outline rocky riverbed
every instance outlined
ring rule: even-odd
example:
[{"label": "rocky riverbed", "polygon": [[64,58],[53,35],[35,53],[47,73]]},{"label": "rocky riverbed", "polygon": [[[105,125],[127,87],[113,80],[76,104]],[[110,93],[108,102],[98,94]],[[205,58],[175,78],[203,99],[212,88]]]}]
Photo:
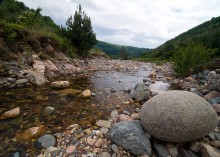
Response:
[{"label": "rocky riverbed", "polygon": [[[171,84],[171,88],[176,89],[193,92],[206,100],[211,104],[215,112],[219,113],[220,101],[220,81],[220,70],[206,71],[183,78],[176,78],[169,62],[161,66],[149,63],[130,61],[113,60],[100,58],[96,58],[86,61],[81,60],[61,61],[39,60],[35,55],[33,65],[22,67],[17,62],[4,62],[1,66],[1,79],[0,84],[2,88],[1,97],[0,120],[6,125],[1,125],[1,144],[0,148],[2,156],[35,156],[44,157],[51,156],[76,156],[93,157],[97,156],[104,157],[128,157],[132,156],[153,157],[195,157],[199,156],[210,157],[220,157],[220,133],[218,123],[209,134],[192,141],[182,143],[166,142],[156,138],[145,132],[141,125],[141,115],[142,105],[149,99],[168,90]],[[64,89],[54,89],[49,84],[54,81],[69,81],[71,84]],[[19,92],[27,94],[24,100],[19,99]],[[175,123],[181,125],[182,122],[177,120]],[[161,115],[155,115],[155,118],[162,117]],[[88,94],[86,99],[83,94]],[[15,123],[8,123],[10,120]],[[42,91],[45,95],[41,95]]]}]

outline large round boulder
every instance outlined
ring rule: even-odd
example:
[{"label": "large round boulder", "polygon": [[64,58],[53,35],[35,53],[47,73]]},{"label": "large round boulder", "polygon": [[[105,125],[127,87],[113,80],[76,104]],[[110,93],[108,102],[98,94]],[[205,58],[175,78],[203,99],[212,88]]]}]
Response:
[{"label": "large round boulder", "polygon": [[211,105],[207,101],[201,97],[193,93],[185,91],[168,91],[156,96],[147,101],[142,107],[140,115],[142,124],[146,132],[158,139],[171,142],[185,142],[194,140],[202,137],[210,133],[217,126],[218,122],[218,117],[215,111]]}]

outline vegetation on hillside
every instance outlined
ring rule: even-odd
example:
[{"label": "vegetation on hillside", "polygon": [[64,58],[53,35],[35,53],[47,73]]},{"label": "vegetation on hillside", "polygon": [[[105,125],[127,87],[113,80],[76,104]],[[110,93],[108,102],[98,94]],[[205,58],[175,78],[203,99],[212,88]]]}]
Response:
[{"label": "vegetation on hillside", "polygon": [[206,22],[191,29],[168,41],[162,45],[151,51],[142,55],[142,60],[167,60],[172,61],[176,64],[175,68],[176,72],[180,75],[184,75],[192,71],[202,70],[204,66],[209,66],[210,60],[216,57],[220,57],[220,17],[216,17],[211,19],[212,20]]},{"label": "vegetation on hillside", "polygon": [[[122,46],[120,45],[113,44],[101,41],[98,41],[98,42],[94,47],[99,49],[105,52],[105,53],[113,58],[120,58],[120,50]],[[148,52],[151,50],[147,48],[140,48],[129,46],[124,46],[125,51],[127,52],[128,58],[134,58],[139,57],[146,52]]]},{"label": "vegetation on hillside", "polygon": [[149,53],[144,54],[143,57],[148,58],[152,58],[169,59],[173,57],[174,52],[181,48],[187,47],[188,46],[193,43],[200,44],[208,48],[209,49],[217,49],[216,54],[214,55],[219,56],[220,54],[220,17],[215,17],[217,18],[212,18],[211,20],[197,26],[191,29],[186,32],[181,34],[173,39],[170,40],[155,49]]},{"label": "vegetation on hillside", "polygon": [[[76,56],[76,52],[80,55],[88,54],[88,50],[96,43],[95,35],[92,29],[91,23],[90,19],[80,7],[75,13],[74,17],[70,16],[70,17],[67,21],[67,32],[63,33],[64,29],[54,23],[52,19],[48,16],[42,16],[41,14],[42,8],[30,9],[24,5],[24,3],[13,0],[0,0],[0,36],[4,38],[0,43],[0,59],[10,58],[10,52],[15,53],[19,52],[19,47],[23,47],[24,50],[27,46],[29,52],[35,51],[37,53],[42,53],[42,48],[46,47],[49,44],[53,46],[57,51],[61,51],[72,57]],[[51,42],[46,44],[43,39],[46,39]]]}]

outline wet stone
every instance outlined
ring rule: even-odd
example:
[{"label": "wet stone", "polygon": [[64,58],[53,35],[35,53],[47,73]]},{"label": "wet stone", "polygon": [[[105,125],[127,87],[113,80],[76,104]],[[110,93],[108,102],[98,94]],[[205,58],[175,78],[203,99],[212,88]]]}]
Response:
[{"label": "wet stone", "polygon": [[48,106],[44,109],[44,113],[49,114],[50,114],[56,109],[54,107]]},{"label": "wet stone", "polygon": [[56,142],[56,138],[55,140],[54,136],[50,135],[44,135],[39,138],[38,139],[36,143],[37,148],[38,147],[49,148],[51,146],[55,146]]},{"label": "wet stone", "polygon": [[154,141],[153,144],[154,147],[156,151],[157,156],[160,157],[165,157],[169,156],[169,152],[168,152],[167,148],[160,144]]}]

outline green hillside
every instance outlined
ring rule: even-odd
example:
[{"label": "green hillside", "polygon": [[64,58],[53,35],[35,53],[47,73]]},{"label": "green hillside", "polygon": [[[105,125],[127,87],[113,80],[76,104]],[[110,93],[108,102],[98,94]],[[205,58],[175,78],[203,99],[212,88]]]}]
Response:
[{"label": "green hillside", "polygon": [[[120,56],[120,50],[122,46],[123,45],[118,45],[105,42],[101,41],[97,41],[99,42],[95,45],[95,48],[97,48],[103,51],[108,55],[114,58],[119,58]],[[150,49],[146,48],[141,48],[130,46],[123,46],[125,47],[125,51],[127,52],[129,57],[132,58],[139,57],[143,54],[150,51]]]},{"label": "green hillside", "polygon": [[220,55],[220,17],[216,17],[215,19],[214,16],[211,20],[197,26],[191,29],[184,33],[183,33],[176,37],[168,41],[162,45],[158,47],[149,53],[147,53],[142,57],[151,58],[170,59],[177,50],[188,46],[191,44],[199,44],[203,45],[209,49],[217,49],[216,53],[216,57]]}]

